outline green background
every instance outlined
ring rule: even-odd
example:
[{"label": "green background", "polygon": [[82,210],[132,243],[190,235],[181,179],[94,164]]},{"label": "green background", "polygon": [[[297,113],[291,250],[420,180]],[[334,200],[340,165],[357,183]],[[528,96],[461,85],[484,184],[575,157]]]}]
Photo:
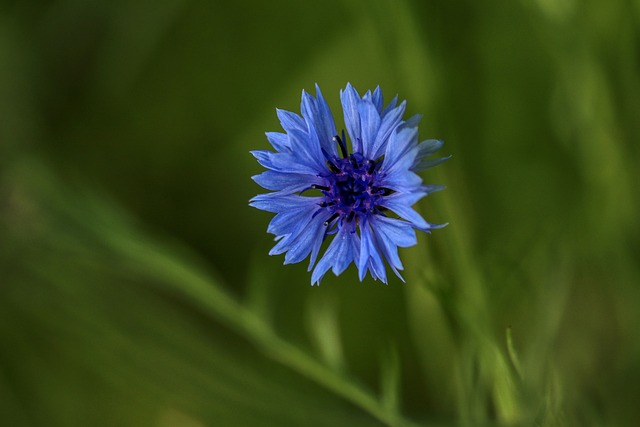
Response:
[{"label": "green background", "polygon": [[[0,3],[0,424],[10,426],[476,426],[493,425],[556,426],[632,426],[640,417],[640,247],[638,173],[640,119],[640,4],[636,1],[524,0],[231,2],[172,0],[148,1],[26,1]],[[442,153],[453,159],[423,174],[425,181],[448,186],[420,202],[417,207],[430,222],[450,222],[448,227],[420,237],[417,247],[401,250],[407,282],[359,282],[353,266],[338,278],[328,274],[319,287],[311,287],[305,264],[282,266],[283,258],[266,255],[273,242],[265,230],[271,215],[248,207],[248,199],[262,191],[249,177],[262,171],[248,151],[269,148],[263,132],[279,130],[275,107],[299,112],[300,93],[318,83],[342,128],[338,91],[350,81],[362,92],[380,85],[389,100],[396,94],[408,101],[408,115],[422,113],[421,137],[446,140]]]}]

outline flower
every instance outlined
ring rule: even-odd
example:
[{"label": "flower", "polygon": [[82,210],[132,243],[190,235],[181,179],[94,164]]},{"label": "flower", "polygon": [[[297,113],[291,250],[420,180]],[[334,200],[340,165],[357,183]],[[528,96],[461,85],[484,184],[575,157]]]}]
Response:
[{"label": "flower", "polygon": [[[268,254],[273,255],[286,253],[284,264],[297,263],[310,256],[309,272],[313,269],[311,284],[318,284],[329,269],[339,276],[353,261],[357,268],[361,282],[368,271],[373,278],[387,283],[384,259],[399,278],[403,266],[398,255],[398,247],[410,247],[417,243],[415,229],[426,232],[445,226],[427,223],[411,206],[423,197],[444,187],[436,185],[424,185],[416,172],[432,167],[449,158],[427,159],[444,144],[438,140],[429,140],[419,143],[417,126],[421,116],[417,115],[403,121],[406,100],[397,105],[397,96],[384,109],[382,92],[379,87],[361,97],[350,83],[340,93],[346,128],[352,144],[350,153],[344,130],[338,135],[332,114],[317,85],[315,98],[303,90],[301,105],[302,116],[288,111],[277,109],[277,114],[285,133],[267,132],[266,137],[276,151],[252,151],[258,162],[268,170],[251,178],[259,185],[274,192],[258,195],[250,200],[250,206],[276,214],[266,230],[275,235],[276,244]],[[328,235],[335,235],[320,260],[315,265],[323,242]]]}]

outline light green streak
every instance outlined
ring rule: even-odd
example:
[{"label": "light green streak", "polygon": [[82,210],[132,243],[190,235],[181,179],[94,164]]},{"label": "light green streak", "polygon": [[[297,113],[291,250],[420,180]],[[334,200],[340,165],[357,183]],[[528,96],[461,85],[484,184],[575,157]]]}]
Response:
[{"label": "light green streak", "polygon": [[189,299],[207,309],[207,312],[261,348],[266,355],[317,383],[354,404],[388,426],[409,427],[418,425],[406,419],[400,414],[383,406],[376,397],[346,377],[333,371],[302,350],[279,337],[265,321],[240,304],[217,285],[220,281],[211,278],[194,266],[188,266],[160,245],[146,243],[141,238],[133,239],[131,233],[110,233],[106,233],[102,236],[112,247],[115,252],[124,255],[137,269],[183,293]]}]

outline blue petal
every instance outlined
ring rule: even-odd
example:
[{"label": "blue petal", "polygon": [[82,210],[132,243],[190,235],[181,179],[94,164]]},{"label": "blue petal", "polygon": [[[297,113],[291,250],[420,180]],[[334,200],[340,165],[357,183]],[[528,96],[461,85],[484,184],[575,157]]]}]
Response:
[{"label": "blue petal", "polygon": [[362,281],[366,274],[368,266],[371,253],[375,253],[378,251],[375,247],[371,238],[370,229],[368,221],[360,223],[361,239],[361,243],[360,254],[359,259],[357,265],[359,276],[359,280]]},{"label": "blue petal", "polygon": [[391,110],[395,108],[398,100],[398,96],[396,95],[389,104],[384,110],[381,115],[383,117],[388,114]]},{"label": "blue petal", "polygon": [[298,236],[291,244],[291,246],[286,255],[284,264],[288,264],[297,263],[303,260],[318,247],[320,246],[324,238],[326,227],[323,222],[328,218],[318,215],[309,222]]},{"label": "blue petal", "polygon": [[308,205],[289,209],[278,212],[270,222],[267,230],[268,232],[277,236],[287,236],[295,234],[300,227],[305,227],[317,210],[322,209],[316,204]]},{"label": "blue petal", "polygon": [[377,134],[375,140],[371,154],[371,159],[376,159],[383,155],[392,132],[401,124],[403,115],[406,107],[406,103],[404,100],[398,107],[391,110],[383,117]]},{"label": "blue petal", "polygon": [[418,191],[417,192],[407,193],[395,193],[389,196],[384,197],[381,202],[381,206],[386,207],[404,219],[411,222],[415,228],[428,228],[429,224],[410,206],[414,205],[419,199],[427,195],[425,193]]},{"label": "blue petal", "polygon": [[367,270],[371,270],[371,274],[374,279],[380,278],[382,282],[387,283],[386,273],[381,256],[376,246],[373,234],[372,234],[369,222],[365,220],[360,224],[361,237],[360,254],[358,262],[359,278],[361,282],[366,274]]},{"label": "blue petal", "polygon": [[382,179],[380,181],[380,186],[386,188],[399,192],[404,192],[406,193],[416,191],[421,187],[422,182],[422,178],[414,172],[406,170],[407,171],[396,171],[387,175]]},{"label": "blue petal", "polygon": [[359,244],[359,238],[357,234],[348,231],[348,226],[340,229],[327,249],[324,255],[320,260],[313,271],[311,280],[312,284],[319,284],[322,278],[331,267],[335,275],[341,274],[354,259],[358,258]]},{"label": "blue petal", "polygon": [[430,139],[422,142],[418,145],[419,151],[418,158],[422,159],[423,158],[428,156],[434,153],[440,149],[444,145],[444,141],[434,139]]},{"label": "blue petal", "polygon": [[444,157],[436,159],[426,159],[429,157],[441,148],[444,144],[444,141],[432,139],[421,142],[418,146],[418,153],[414,162],[412,169],[416,171],[421,171],[435,166],[451,158],[451,156]]},{"label": "blue petal", "polygon": [[332,114],[328,105],[324,98],[318,85],[316,84],[317,107],[320,120],[316,124],[316,128],[320,141],[326,141],[328,146],[334,151],[327,151],[330,153],[337,154],[336,147],[332,142],[333,137],[337,134],[336,128]]},{"label": "blue petal", "polygon": [[276,150],[280,152],[285,152],[290,151],[289,139],[287,135],[283,133],[277,132],[265,132],[268,140],[274,148]]},{"label": "blue petal", "polygon": [[416,114],[405,121],[402,126],[405,127],[418,127],[419,123],[422,119],[422,115],[420,114]]},{"label": "blue petal", "polygon": [[[297,216],[298,221],[290,225],[289,234],[284,235],[274,247],[269,252],[270,255],[277,255],[287,251],[284,264],[298,263],[308,256],[311,251],[320,243],[321,244],[324,237],[325,229],[324,222],[327,217],[321,212],[315,216],[306,212]],[[291,216],[291,221],[297,219]]]},{"label": "blue petal", "polygon": [[258,161],[264,167],[278,172],[289,173],[317,175],[325,171],[320,170],[312,163],[303,157],[301,157],[301,153],[275,153],[264,150],[255,150],[250,152]]},{"label": "blue petal", "polygon": [[421,228],[418,230],[428,233],[430,233],[430,230],[435,229],[440,229],[445,227],[449,225],[449,223],[438,224],[434,224],[430,223],[429,224],[427,228]]},{"label": "blue petal", "polygon": [[252,176],[252,179],[258,184],[264,188],[270,190],[292,192],[296,192],[304,190],[315,184],[321,184],[324,182],[322,178],[312,175],[304,174],[285,173],[268,170],[258,175]]},{"label": "blue petal", "polygon": [[376,258],[372,257],[369,261],[368,266],[369,271],[374,280],[380,279],[383,283],[387,284],[388,283],[385,266],[380,257],[380,255]]},{"label": "blue petal", "polygon": [[410,223],[398,219],[380,216],[375,216],[375,223],[372,222],[372,228],[378,237],[382,237],[384,241],[398,247],[409,247],[415,245],[417,242],[416,234]]},{"label": "blue petal", "polygon": [[422,191],[426,193],[426,194],[430,194],[435,192],[444,190],[446,187],[442,185],[432,184],[422,185],[420,191]]},{"label": "blue petal", "polygon": [[436,166],[451,158],[451,155],[445,157],[433,159],[423,159],[419,161],[414,161],[414,166],[411,168],[416,171],[420,171],[428,169]]},{"label": "blue petal", "polygon": [[270,212],[276,213],[291,209],[301,208],[316,205],[321,202],[322,197],[306,197],[293,194],[271,193],[256,195],[250,201],[249,205],[256,208]]},{"label": "blue petal", "polygon": [[413,166],[418,151],[417,144],[417,128],[400,126],[397,131],[393,133],[386,147],[385,156],[380,168],[381,178],[381,186],[389,188],[397,191],[406,192],[415,191],[420,185],[422,181],[420,177],[409,169]]},{"label": "blue petal", "polygon": [[304,119],[297,114],[284,110],[276,109],[277,115],[280,121],[282,128],[288,133],[289,131],[297,129],[303,131],[307,132],[307,127]]},{"label": "blue petal", "polygon": [[[385,157],[381,166],[380,170],[388,173],[398,168],[407,169],[412,165],[417,153],[417,144],[418,132],[417,128],[411,127],[401,127],[395,132],[393,132],[386,147],[385,153]],[[403,164],[409,160],[405,157],[412,155],[408,166]]]},{"label": "blue petal", "polygon": [[414,230],[409,223],[396,219],[378,216],[372,219],[372,227],[375,235],[377,244],[393,271],[400,279],[404,281],[398,270],[402,270],[403,266],[399,258],[397,248],[400,247],[406,247],[414,245],[417,241]]},{"label": "blue petal", "polygon": [[346,229],[343,232],[345,237],[341,237],[339,233],[335,238],[340,238],[342,244],[338,245],[336,250],[335,261],[333,265],[332,272],[337,276],[343,273],[349,265],[359,257],[360,238],[355,232],[351,232]]},{"label": "blue petal", "polygon": [[361,131],[362,153],[364,157],[370,159],[373,152],[375,139],[380,127],[380,116],[376,108],[372,102],[368,101],[360,101],[358,104],[358,109],[361,125]]},{"label": "blue petal", "polygon": [[380,87],[378,86],[377,86],[372,95],[371,100],[372,102],[375,106],[379,114],[382,115],[383,97],[382,91]]},{"label": "blue petal", "polygon": [[336,131],[334,122],[328,106],[322,97],[318,87],[316,86],[319,97],[318,101],[304,90],[302,94],[301,111],[303,116],[307,123],[309,134],[315,133],[321,147],[331,154],[337,155],[335,144],[332,143],[332,138],[336,135]]},{"label": "blue petal", "polygon": [[363,95],[361,99],[368,102],[372,102],[372,94],[370,90],[367,90],[364,95]]},{"label": "blue petal", "polygon": [[254,150],[249,152],[258,160],[259,164],[268,169],[273,169],[273,156],[276,154],[267,150]]},{"label": "blue petal", "polygon": [[361,100],[360,96],[350,83],[348,83],[345,89],[340,91],[340,96],[344,114],[344,120],[347,131],[351,139],[354,152],[355,151],[362,151],[361,148],[357,150],[356,148],[358,145],[357,141],[359,140],[361,132],[360,125],[360,119],[358,111],[358,104]]},{"label": "blue petal", "polygon": [[277,231],[285,234],[281,234],[275,239],[279,242],[270,250],[269,255],[276,255],[287,252],[284,264],[296,263],[302,261],[317,245],[322,243],[325,231],[324,222],[327,218],[326,212],[320,211],[317,205],[310,208],[298,210],[293,213],[283,212],[275,216],[280,218],[278,223],[275,223],[276,217],[270,224],[270,228],[269,232]]},{"label": "blue petal", "polygon": [[314,132],[307,133],[296,129],[289,132],[289,138],[292,154],[299,158],[299,161],[314,168],[318,173],[327,173],[328,171],[326,164],[326,161],[320,147],[317,136]]},{"label": "blue petal", "polygon": [[317,216],[319,223],[323,226],[319,233],[321,234],[321,238],[316,239],[312,246],[309,264],[307,271],[311,271],[316,262],[322,244],[327,234],[328,228],[324,223],[330,218],[331,214],[329,211],[319,213]]}]

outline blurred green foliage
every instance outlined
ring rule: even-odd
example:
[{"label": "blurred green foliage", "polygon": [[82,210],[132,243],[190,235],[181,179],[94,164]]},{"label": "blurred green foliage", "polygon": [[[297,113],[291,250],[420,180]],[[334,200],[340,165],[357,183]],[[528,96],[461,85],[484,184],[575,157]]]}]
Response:
[{"label": "blurred green foliage", "polygon": [[[0,424],[15,426],[334,426],[633,425],[640,417],[640,245],[638,173],[640,126],[640,2],[620,0],[420,1],[231,2],[167,0],[134,2],[85,0],[27,1],[0,4]],[[422,137],[444,139],[453,160],[425,174],[425,181],[449,187],[418,204],[429,221],[451,223],[403,252],[407,283],[358,282],[352,269],[312,289],[305,265],[282,266],[282,257],[269,257],[268,214],[248,208],[247,200],[261,190],[248,178],[261,169],[247,151],[268,148],[263,132],[278,130],[275,107],[298,111],[300,91],[319,83],[334,112],[339,111],[338,90],[349,81],[362,91],[380,85],[389,98],[396,94],[408,100],[408,114],[423,113]]]}]

